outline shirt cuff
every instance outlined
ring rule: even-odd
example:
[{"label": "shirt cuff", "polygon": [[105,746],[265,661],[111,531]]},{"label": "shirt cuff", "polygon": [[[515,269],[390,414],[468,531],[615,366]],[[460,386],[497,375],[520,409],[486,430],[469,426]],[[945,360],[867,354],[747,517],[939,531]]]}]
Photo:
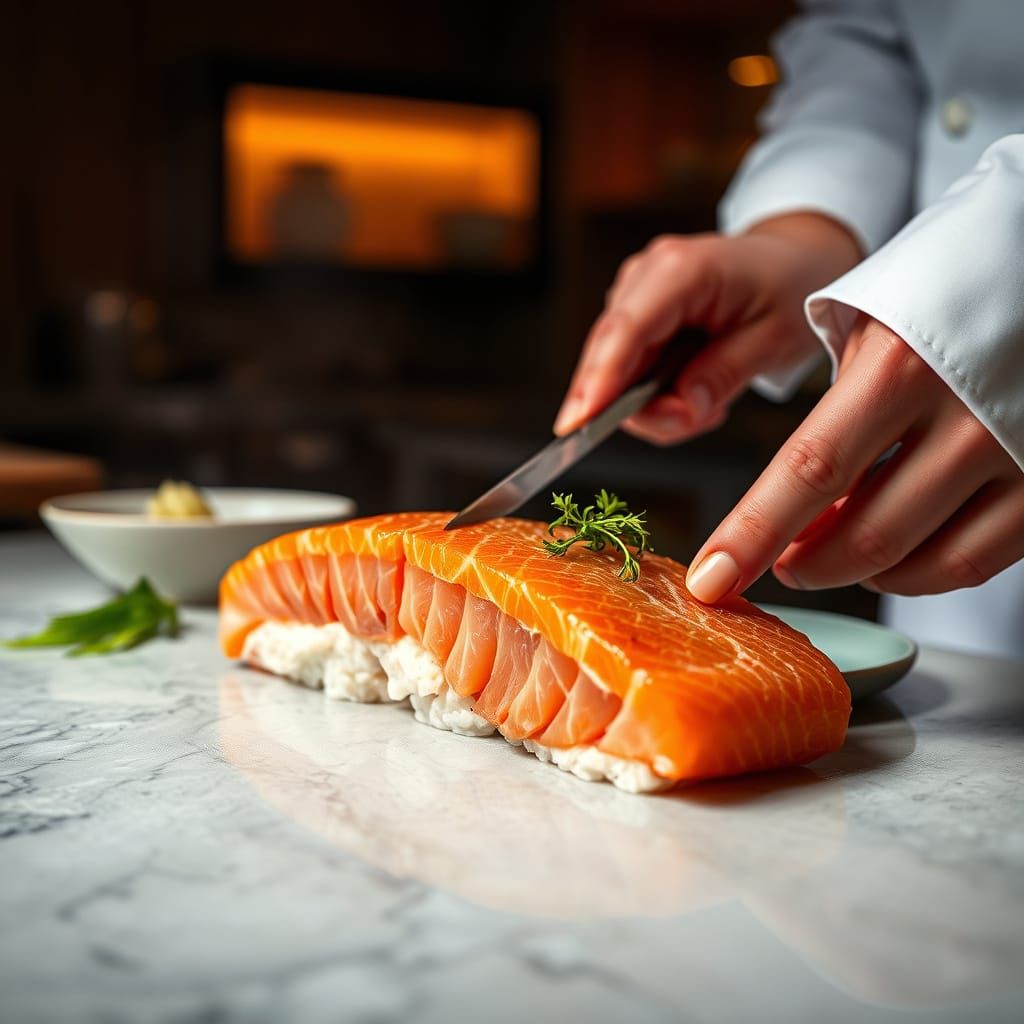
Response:
[{"label": "shirt cuff", "polygon": [[751,382],[750,387],[754,392],[771,401],[780,402],[788,401],[797,391],[802,383],[821,362],[823,358],[822,353],[819,351],[800,363],[787,369],[757,376]]},{"label": "shirt cuff", "polygon": [[1024,136],[1016,136],[990,147],[974,172],[957,182],[943,197],[912,220],[891,242],[833,283],[809,296],[805,304],[806,316],[832,359],[834,374],[850,329],[861,311],[894,331],[926,362],[1024,470],[1024,263],[1021,259],[1021,240],[1024,236]]}]

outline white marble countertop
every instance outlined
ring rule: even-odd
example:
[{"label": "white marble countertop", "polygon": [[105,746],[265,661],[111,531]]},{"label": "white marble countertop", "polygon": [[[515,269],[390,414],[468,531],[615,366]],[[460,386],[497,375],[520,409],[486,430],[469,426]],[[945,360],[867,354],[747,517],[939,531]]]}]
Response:
[{"label": "white marble countertop", "polygon": [[[636,797],[567,776],[503,743],[434,732],[393,707],[325,703],[321,695],[227,664],[215,647],[213,610],[186,610],[184,635],[114,657],[72,660],[56,652],[0,652],[0,1017],[5,1021],[427,1022],[868,1021],[1021,1021],[1024,1012],[1024,667],[930,650],[891,694],[857,710],[846,748],[809,768],[656,797]],[[0,636],[34,630],[50,613],[87,606],[104,592],[41,535],[0,538]]]}]

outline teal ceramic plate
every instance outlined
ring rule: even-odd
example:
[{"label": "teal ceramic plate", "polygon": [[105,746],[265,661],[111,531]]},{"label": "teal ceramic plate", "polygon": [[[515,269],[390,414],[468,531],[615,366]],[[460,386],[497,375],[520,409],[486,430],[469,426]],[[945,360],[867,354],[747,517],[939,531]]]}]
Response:
[{"label": "teal ceramic plate", "polygon": [[807,635],[811,642],[837,665],[849,685],[854,701],[864,699],[894,684],[910,670],[917,656],[917,645],[903,634],[884,626],[864,620],[828,612],[773,605],[760,605],[764,610],[778,617],[797,630]]}]

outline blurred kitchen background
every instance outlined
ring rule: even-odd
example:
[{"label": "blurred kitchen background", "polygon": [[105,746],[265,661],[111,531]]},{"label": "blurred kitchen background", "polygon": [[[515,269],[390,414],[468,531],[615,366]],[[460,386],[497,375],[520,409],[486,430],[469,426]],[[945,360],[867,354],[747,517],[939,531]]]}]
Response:
[{"label": "blurred kitchen background", "polygon": [[[755,118],[776,76],[767,41],[792,8],[779,0],[592,0],[503,3],[291,0],[287,3],[177,0],[43,0],[5,5],[0,58],[5,134],[0,186],[0,464],[10,467],[0,490],[0,516],[7,528],[23,527],[46,487],[154,486],[167,476],[204,484],[270,485],[336,491],[355,496],[362,511],[459,506],[544,442],[577,351],[620,261],[659,233],[712,230],[716,203],[755,131]],[[746,397],[721,431],[680,448],[661,450],[618,436],[566,481],[579,494],[607,485],[649,512],[657,549],[687,560],[813,403],[826,381],[819,375],[786,407]],[[875,599],[859,589],[795,596],[768,578],[753,595],[872,616]],[[42,458],[25,448],[77,455]],[[546,516],[543,500],[527,511]]]}]

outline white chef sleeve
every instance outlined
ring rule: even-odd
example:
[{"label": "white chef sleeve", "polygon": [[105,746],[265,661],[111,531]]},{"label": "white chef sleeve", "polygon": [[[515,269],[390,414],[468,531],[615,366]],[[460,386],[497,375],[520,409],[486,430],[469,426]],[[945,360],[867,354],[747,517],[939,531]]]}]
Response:
[{"label": "white chef sleeve", "polygon": [[[874,251],[904,223],[911,213],[914,154],[922,96],[921,83],[907,49],[900,19],[889,0],[804,0],[804,13],[789,23],[777,36],[772,45],[783,77],[759,123],[764,135],[748,154],[719,206],[719,224],[725,233],[734,234],[772,216],[800,211],[820,212],[845,225],[867,254]],[[775,400],[787,399],[821,356],[816,354],[809,362],[754,381],[754,389]]]},{"label": "white chef sleeve", "polygon": [[860,310],[891,328],[923,358],[1024,469],[1024,134],[1013,134],[991,145],[971,172],[955,182],[940,199],[917,215],[886,245],[841,278],[808,298],[806,308],[809,320],[828,350],[835,369],[850,328]]}]

